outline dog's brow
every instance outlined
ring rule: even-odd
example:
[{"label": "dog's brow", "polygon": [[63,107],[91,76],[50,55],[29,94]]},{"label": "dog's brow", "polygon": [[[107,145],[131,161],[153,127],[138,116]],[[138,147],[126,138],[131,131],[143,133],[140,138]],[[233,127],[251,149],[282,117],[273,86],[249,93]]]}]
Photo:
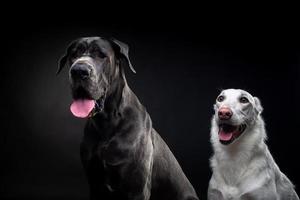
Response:
[{"label": "dog's brow", "polygon": [[75,44],[73,48],[71,49],[74,51],[82,50],[86,49],[86,45],[84,43],[80,42],[80,43]]},{"label": "dog's brow", "polygon": [[92,45],[91,43],[89,49],[94,50],[102,51],[102,48],[98,45],[96,43],[92,43]]},{"label": "dog's brow", "polygon": [[108,49],[109,48],[104,45],[102,45],[96,42],[96,41],[90,44],[90,48],[94,49],[106,54],[109,53]]},{"label": "dog's brow", "polygon": [[242,96],[248,97],[248,94],[244,92],[241,92],[240,97],[244,97]]}]

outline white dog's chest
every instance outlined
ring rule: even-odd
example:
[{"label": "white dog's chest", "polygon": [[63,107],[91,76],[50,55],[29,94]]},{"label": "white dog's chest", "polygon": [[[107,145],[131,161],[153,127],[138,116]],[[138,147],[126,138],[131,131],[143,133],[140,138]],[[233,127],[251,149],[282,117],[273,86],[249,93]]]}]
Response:
[{"label": "white dog's chest", "polygon": [[[224,177],[224,174],[220,174],[216,173],[212,178],[211,183],[211,188],[217,190],[221,193],[224,200],[240,200],[242,196],[251,194],[253,191],[257,191],[259,189],[263,187],[265,187],[266,182],[269,182],[270,178],[267,174],[262,172],[258,175],[255,171],[250,171],[252,172],[247,171],[244,175],[245,176],[241,175],[244,173],[238,173],[234,175],[231,173],[226,173],[227,176]],[[230,170],[220,170],[222,171],[226,171],[226,172],[230,171],[233,172]],[[273,193],[275,191],[269,191],[269,193]]]},{"label": "white dog's chest", "polygon": [[[223,186],[218,189],[221,192],[224,199],[225,200],[240,200],[241,196],[246,193],[248,192],[252,193],[246,188],[242,187],[232,186],[224,184]],[[250,185],[249,190],[251,187]],[[253,187],[252,188],[253,190]]]},{"label": "white dog's chest", "polygon": [[223,185],[223,187],[221,189],[222,194],[224,199],[227,200],[237,200],[236,196],[237,197],[240,196],[240,192],[239,188],[233,186]]}]

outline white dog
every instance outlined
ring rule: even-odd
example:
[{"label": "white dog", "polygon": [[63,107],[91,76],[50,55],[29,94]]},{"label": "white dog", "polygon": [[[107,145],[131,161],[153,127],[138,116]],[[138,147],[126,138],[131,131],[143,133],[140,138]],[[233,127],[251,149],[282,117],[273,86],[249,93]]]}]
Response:
[{"label": "white dog", "polygon": [[215,113],[212,119],[211,136],[211,142],[215,153],[211,159],[211,165],[213,173],[209,184],[208,195],[208,200],[259,200],[297,200],[299,199],[290,180],[281,172],[272,157],[265,142],[266,138],[266,134],[263,120],[261,116],[262,107],[258,98],[251,96],[248,92],[237,89],[230,89],[222,91],[217,98],[215,106],[214,104]]}]

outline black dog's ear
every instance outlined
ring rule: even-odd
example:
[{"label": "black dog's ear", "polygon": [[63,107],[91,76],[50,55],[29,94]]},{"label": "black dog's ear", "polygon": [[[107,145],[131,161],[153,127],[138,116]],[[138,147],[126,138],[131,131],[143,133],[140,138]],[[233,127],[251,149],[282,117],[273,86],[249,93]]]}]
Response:
[{"label": "black dog's ear", "polygon": [[66,64],[67,60],[67,54],[64,55],[64,56],[60,58],[58,64],[58,68],[56,72],[56,75],[58,75],[62,69]]},{"label": "black dog's ear", "polygon": [[126,60],[129,67],[133,73],[137,73],[136,72],[131,63],[129,57],[129,49],[128,45],[120,41],[113,38],[109,39],[116,45],[118,49],[117,48],[117,52],[121,53],[120,54],[120,56],[123,56]]},{"label": "black dog's ear", "polygon": [[56,75],[58,75],[63,68],[64,68],[67,63],[68,59],[68,55],[72,47],[73,48],[75,44],[75,42],[78,40],[75,40],[73,41],[69,44],[65,53],[59,60],[58,63],[58,68],[56,72]]}]

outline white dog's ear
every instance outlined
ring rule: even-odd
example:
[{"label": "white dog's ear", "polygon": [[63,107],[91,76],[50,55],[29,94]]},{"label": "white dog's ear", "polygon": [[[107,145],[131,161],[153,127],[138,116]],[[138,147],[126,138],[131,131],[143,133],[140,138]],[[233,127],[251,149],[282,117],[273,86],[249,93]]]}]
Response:
[{"label": "white dog's ear", "polygon": [[255,108],[258,114],[261,114],[263,110],[263,108],[260,101],[257,97],[254,97],[255,104]]}]

